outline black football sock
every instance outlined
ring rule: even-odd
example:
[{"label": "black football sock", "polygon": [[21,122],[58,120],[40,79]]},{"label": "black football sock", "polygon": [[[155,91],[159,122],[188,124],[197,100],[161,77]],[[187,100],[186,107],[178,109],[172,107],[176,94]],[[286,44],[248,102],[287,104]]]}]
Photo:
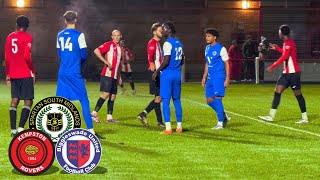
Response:
[{"label": "black football sock", "polygon": [[97,112],[100,110],[103,105],[105,101],[106,100],[100,97],[98,100],[96,105],[94,111]]},{"label": "black football sock", "polygon": [[134,82],[130,82],[131,89],[134,90],[135,90],[135,87]]},{"label": "black football sock", "polygon": [[281,93],[279,93],[275,92],[274,95],[274,97],[272,105],[272,109],[277,109],[280,103],[281,95]]},{"label": "black football sock", "polygon": [[156,103],[155,101],[154,105],[154,109],[157,117],[158,124],[163,124],[162,117],[162,115],[160,103]]},{"label": "black football sock", "polygon": [[301,113],[305,113],[306,111],[306,105],[305,100],[303,96],[304,95],[300,95],[296,96],[297,101],[298,101],[301,112]]},{"label": "black football sock", "polygon": [[108,115],[112,115],[114,106],[114,101],[113,101],[109,99],[108,102]]},{"label": "black football sock", "polygon": [[25,125],[28,119],[30,111],[30,107],[26,106],[25,105],[22,109],[21,114],[19,126],[19,128],[24,128]]},{"label": "black football sock", "polygon": [[154,108],[154,100],[152,100],[146,108],[145,110],[146,114],[147,114],[153,110]]},{"label": "black football sock", "polygon": [[15,130],[16,128],[16,124],[17,112],[17,108],[15,107],[10,107],[10,112],[9,110],[10,114],[10,120],[11,130]]}]

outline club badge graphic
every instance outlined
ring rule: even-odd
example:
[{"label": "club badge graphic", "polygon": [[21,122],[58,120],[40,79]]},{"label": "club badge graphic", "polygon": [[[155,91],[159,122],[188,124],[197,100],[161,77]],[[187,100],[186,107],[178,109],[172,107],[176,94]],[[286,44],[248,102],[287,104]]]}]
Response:
[{"label": "club badge graphic", "polygon": [[96,136],[89,131],[82,129],[74,129],[67,132],[61,136],[56,145],[56,158],[61,167],[67,172],[71,174],[85,174],[89,173],[95,169],[98,165],[100,161],[102,153],[102,148],[100,142]]},{"label": "club badge graphic", "polygon": [[57,142],[61,135],[66,132],[72,129],[81,127],[81,119],[80,114],[78,110],[74,104],[70,101],[64,98],[60,97],[49,97],[42,100],[35,105],[30,113],[29,118],[29,129],[36,129],[44,132],[49,135],[53,142]]},{"label": "club badge graphic", "polygon": [[49,136],[45,133],[37,130],[27,130],[23,131],[14,137],[9,147],[9,158],[11,163],[16,170],[24,174],[29,175],[37,175],[43,173],[48,170],[51,166],[54,160],[54,145],[52,141]]}]

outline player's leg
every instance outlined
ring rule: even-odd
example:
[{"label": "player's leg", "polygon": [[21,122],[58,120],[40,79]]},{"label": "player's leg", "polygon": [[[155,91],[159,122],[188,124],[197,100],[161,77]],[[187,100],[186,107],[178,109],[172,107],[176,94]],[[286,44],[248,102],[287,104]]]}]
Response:
[{"label": "player's leg", "polygon": [[19,125],[18,132],[20,132],[24,130],[24,127],[28,119],[31,108],[33,103],[34,95],[34,85],[33,78],[23,78],[25,79],[21,79],[21,95],[19,99],[24,100],[24,105],[21,112],[20,120]]},{"label": "player's leg", "polygon": [[126,74],[128,80],[130,84],[132,91],[132,95],[135,95],[136,91],[135,90],[135,85],[133,80],[132,73],[130,72]]},{"label": "player's leg", "polygon": [[103,76],[101,76],[100,85],[100,90],[102,93],[100,97],[97,101],[96,105],[93,112],[91,114],[92,120],[98,123],[100,123],[100,121],[97,115],[97,114],[103,105],[107,98],[109,98],[110,91],[111,89],[111,82],[112,84],[111,78]]},{"label": "player's leg", "polygon": [[[121,90],[119,94],[123,94],[127,91],[126,90],[124,87],[124,81],[123,81],[121,85],[120,86]],[[127,80],[127,77],[125,72],[121,72],[121,76],[123,79],[124,80],[124,78],[122,77],[126,77]]]},{"label": "player's leg", "polygon": [[178,72],[175,72],[174,76],[172,94],[173,101],[175,109],[176,116],[177,126],[176,132],[181,133],[182,133],[182,114],[181,97],[181,74],[178,70]]},{"label": "player's leg", "polygon": [[295,123],[301,124],[304,123],[309,123],[308,118],[306,110],[306,103],[304,98],[302,94],[301,88],[300,73],[293,73],[295,74],[290,74],[290,78],[289,79],[290,85],[298,102],[302,115],[302,119]]},{"label": "player's leg", "polygon": [[[210,97],[214,96],[213,100],[210,104],[214,109],[216,113],[218,121],[216,126],[212,129],[216,130],[223,129],[226,124],[226,115],[224,109],[224,107],[222,101],[223,96],[224,98],[225,93],[225,89],[224,85],[225,79],[222,75],[222,77],[217,77],[213,78],[212,83],[213,88],[209,97]],[[210,102],[210,99],[209,100]]]},{"label": "player's leg", "polygon": [[280,103],[281,97],[281,95],[285,89],[289,86],[289,82],[286,74],[282,74],[278,80],[275,88],[273,101],[272,102],[272,106],[269,112],[269,115],[267,116],[259,116],[260,119],[270,122],[273,121],[273,120],[275,117],[277,109]]},{"label": "player's leg", "polygon": [[11,79],[11,101],[9,113],[10,115],[10,120],[11,132],[11,136],[14,137],[17,133],[16,125],[17,115],[17,108],[19,103],[20,89],[20,81],[17,79]]},{"label": "player's leg", "polygon": [[107,118],[107,122],[117,122],[112,116],[114,107],[115,99],[116,101],[117,87],[118,81],[116,79],[112,79],[112,84],[111,88],[110,93],[111,94],[108,100],[108,109]]},{"label": "player's leg", "polygon": [[[148,74],[150,78],[149,81],[149,92],[151,95],[155,95],[155,97],[160,96],[160,90],[159,86],[160,82],[160,79],[157,77],[156,81],[152,80],[152,76],[153,72],[152,71],[148,71]],[[141,121],[144,126],[148,126],[147,119],[146,121],[147,114],[151,112],[154,108],[155,107],[154,104],[155,99],[154,99],[150,101],[150,102],[147,106],[137,117]],[[158,87],[157,85],[158,83]]]},{"label": "player's leg", "polygon": [[162,72],[160,76],[160,95],[162,99],[163,113],[164,118],[165,122],[166,130],[162,133],[167,134],[172,134],[171,122],[170,117],[170,100],[172,96],[173,80],[171,73],[172,72]]},{"label": "player's leg", "polygon": [[162,113],[161,108],[161,104],[162,100],[160,96],[155,96],[154,105],[154,109],[156,114],[158,126],[161,128],[165,127],[164,123],[163,125]]}]

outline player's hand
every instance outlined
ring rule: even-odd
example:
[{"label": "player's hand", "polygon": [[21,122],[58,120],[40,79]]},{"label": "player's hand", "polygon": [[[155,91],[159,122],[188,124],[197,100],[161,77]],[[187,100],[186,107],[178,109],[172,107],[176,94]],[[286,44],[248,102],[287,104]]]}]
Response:
[{"label": "player's hand", "polygon": [[268,72],[272,72],[272,70],[270,66],[265,70]]},{"label": "player's hand", "polygon": [[277,45],[275,44],[269,43],[270,50],[271,49],[276,50]]},{"label": "player's hand", "polygon": [[32,73],[33,82],[35,85],[36,81],[36,77],[35,73]]},{"label": "player's hand", "polygon": [[108,64],[106,64],[111,71],[113,67],[112,66],[109,62]]},{"label": "player's hand", "polygon": [[152,76],[152,79],[155,80],[156,80],[157,76],[158,76],[158,72],[156,71],[155,71]]},{"label": "player's hand", "polygon": [[205,87],[206,85],[206,78],[203,78],[201,83],[202,87]]},{"label": "player's hand", "polygon": [[227,88],[228,87],[230,82],[230,79],[231,78],[227,77],[224,83],[224,87]]},{"label": "player's hand", "polygon": [[150,71],[154,72],[156,69],[154,64],[152,62],[150,65]]},{"label": "player's hand", "polygon": [[121,85],[122,85],[123,82],[121,77],[119,77],[118,80],[118,84]]},{"label": "player's hand", "polygon": [[9,86],[11,86],[11,80],[9,76],[7,74],[6,79],[6,84]]}]

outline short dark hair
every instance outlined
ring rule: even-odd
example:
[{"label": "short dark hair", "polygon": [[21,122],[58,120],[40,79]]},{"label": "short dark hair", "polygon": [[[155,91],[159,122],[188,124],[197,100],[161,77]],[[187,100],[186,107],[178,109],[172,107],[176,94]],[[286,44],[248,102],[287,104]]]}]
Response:
[{"label": "short dark hair", "polygon": [[286,36],[288,36],[290,33],[290,29],[288,25],[281,25],[279,28],[282,34]]},{"label": "short dark hair", "polygon": [[73,11],[67,11],[63,16],[68,24],[74,24],[77,18],[78,17],[77,12]]},{"label": "short dark hair", "polygon": [[162,25],[167,26],[170,28],[172,34],[176,34],[176,30],[174,25],[173,22],[169,21],[166,22]]},{"label": "short dark hair", "polygon": [[24,31],[27,30],[28,26],[29,28],[29,20],[26,16],[22,15],[20,16],[18,16],[16,20],[17,27],[20,29],[22,28]]},{"label": "short dark hair", "polygon": [[210,34],[217,37],[217,39],[220,35],[218,31],[216,29],[212,28],[208,28],[205,30],[205,34]]},{"label": "short dark hair", "polygon": [[151,27],[151,31],[152,33],[158,29],[158,28],[162,26],[160,22],[156,22],[158,23],[154,23]]}]

